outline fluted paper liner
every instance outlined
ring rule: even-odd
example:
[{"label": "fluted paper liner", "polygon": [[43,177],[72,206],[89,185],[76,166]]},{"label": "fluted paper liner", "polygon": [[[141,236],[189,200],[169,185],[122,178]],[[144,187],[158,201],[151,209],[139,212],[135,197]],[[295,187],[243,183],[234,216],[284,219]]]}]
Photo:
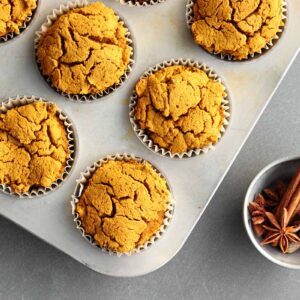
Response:
[{"label": "fluted paper liner", "polygon": [[18,37],[28,28],[34,17],[35,16],[39,6],[39,0],[37,0],[36,8],[33,10],[31,15],[26,18],[24,22],[19,28],[19,33],[10,32],[5,35],[0,37],[0,45],[12,40]]},{"label": "fluted paper liner", "polygon": [[[61,177],[59,178],[48,187],[42,187],[30,189],[30,191],[23,193],[18,193],[13,191],[9,185],[0,184],[0,191],[1,191],[7,194],[21,198],[33,198],[46,195],[51,192],[59,188],[67,178],[69,175],[75,162],[76,154],[77,151],[76,134],[74,126],[69,118],[64,111],[57,107],[57,115],[64,125],[67,133],[68,143],[68,147],[70,152],[68,160],[66,161],[66,165],[63,173]],[[9,98],[5,101],[1,103],[0,110],[0,114],[5,113],[9,110],[18,107],[40,101],[41,102],[52,103],[42,98],[40,98],[33,96],[29,97],[23,96],[18,96],[14,98]]]},{"label": "fluted paper liner", "polygon": [[[147,147],[154,152],[160,155],[175,159],[189,158],[200,155],[202,153],[206,153],[210,150],[214,150],[215,148],[213,143],[203,148],[193,149],[183,153],[172,153],[168,150],[161,147],[154,143],[152,139],[147,134],[145,130],[141,129],[135,117],[135,107],[137,103],[138,99],[135,89],[134,89],[129,105],[129,115],[132,126],[135,133],[141,142]],[[224,134],[227,128],[229,123],[231,110],[230,105],[230,100],[229,93],[225,84],[224,83],[214,70],[202,63],[188,59],[181,59],[173,59],[168,61],[164,61],[148,69],[140,79],[145,78],[154,73],[160,70],[170,66],[176,65],[180,65],[199,68],[205,72],[209,78],[219,82],[225,87],[225,95],[223,99],[221,104],[224,110],[224,120],[219,135],[218,142]]]},{"label": "fluted paper liner", "polygon": [[119,0],[120,4],[125,5],[140,7],[144,7],[154,5],[165,2],[167,0],[151,0],[147,2],[142,3],[142,4],[137,1],[139,0],[134,1],[130,0]]},{"label": "fluted paper liner", "polygon": [[[287,17],[287,2],[284,0],[282,2],[282,16],[283,26],[280,26],[279,30],[273,38],[266,45],[266,46],[259,51],[255,53],[251,54],[249,54],[247,58],[240,60],[235,59],[232,55],[224,53],[209,52],[205,48],[200,45],[198,45],[208,53],[213,55],[223,60],[234,61],[242,61],[254,59],[259,57],[263,54],[265,53],[272,48],[277,42],[283,33]],[[191,25],[192,27],[194,17],[193,12],[193,7],[196,0],[187,0],[186,9],[186,19],[187,25],[191,32]]]},{"label": "fluted paper liner", "polygon": [[123,160],[127,161],[131,160],[135,160],[139,162],[143,162],[147,160],[145,160],[132,154],[126,154],[128,153],[120,154],[118,153],[114,155],[109,155],[99,160],[89,167],[83,172],[81,173],[80,178],[75,182],[77,182],[74,193],[71,201],[72,213],[76,227],[80,232],[82,236],[90,243],[105,252],[111,255],[116,255],[119,257],[123,255],[129,256],[140,252],[146,249],[152,245],[159,239],[160,239],[167,229],[173,216],[174,212],[175,201],[173,199],[171,187],[166,178],[153,164],[148,161],[151,165],[161,177],[165,179],[167,183],[167,185],[170,195],[169,201],[163,222],[163,223],[157,233],[152,236],[145,244],[139,246],[129,252],[124,253],[116,252],[104,247],[99,246],[91,235],[86,234],[84,228],[82,227],[80,218],[76,210],[76,206],[89,180],[93,175],[96,170],[109,161],[119,160]]},{"label": "fluted paper liner", "polygon": [[[39,64],[36,56],[36,61],[39,70],[42,76],[49,85],[57,92],[61,95],[72,101],[81,102],[93,102],[102,99],[106,96],[111,94],[124,84],[127,79],[132,72],[135,61],[135,53],[134,49],[135,45],[134,38],[130,29],[128,25],[122,17],[114,10],[115,14],[118,19],[122,24],[126,30],[126,35],[125,35],[127,43],[130,49],[130,58],[129,63],[125,72],[120,78],[120,82],[113,85],[109,87],[103,91],[95,94],[88,94],[84,95],[78,94],[68,94],[58,89],[53,85],[51,80],[49,76],[43,75]],[[67,4],[61,4],[59,8],[53,10],[52,14],[47,16],[47,20],[35,34],[36,35],[34,43],[35,43],[35,51],[37,51],[40,39],[59,17],[63,15],[69,11],[73,9],[82,7],[86,6],[90,4],[87,0],[77,0],[73,2],[67,2]]]}]

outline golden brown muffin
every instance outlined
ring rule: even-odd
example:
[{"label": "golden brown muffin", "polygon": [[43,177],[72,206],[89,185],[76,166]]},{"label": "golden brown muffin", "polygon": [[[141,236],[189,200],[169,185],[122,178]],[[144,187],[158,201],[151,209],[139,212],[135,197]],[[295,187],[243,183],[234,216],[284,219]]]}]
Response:
[{"label": "golden brown muffin", "polygon": [[24,23],[27,17],[31,16],[33,11],[37,5],[37,0],[0,0],[0,37],[4,36],[9,33],[14,33],[19,34],[19,29]]},{"label": "golden brown muffin", "polygon": [[159,229],[163,222],[170,196],[166,181],[158,174],[148,162],[138,162],[134,160],[128,161],[109,161],[96,170],[90,179],[85,189],[76,206],[76,210],[82,222],[82,226],[86,234],[91,235],[99,246],[115,252],[125,253],[130,251],[143,244],[151,238]]},{"label": "golden brown muffin", "polygon": [[36,102],[11,109],[4,113],[0,114],[0,183],[5,184],[10,186],[14,192],[23,193],[29,191],[31,187],[48,187],[62,176],[69,154],[67,134],[64,126],[57,116],[57,107],[53,104],[41,102]]},{"label": "golden brown muffin", "polygon": [[126,31],[125,27],[118,20],[113,10],[98,1],[85,7],[73,9],[58,18],[42,37],[39,43],[37,51],[37,58],[42,74],[50,78],[54,87],[63,92],[70,94],[95,94],[101,92],[114,85],[120,82],[120,78],[125,72],[128,66],[130,58],[130,50],[125,37]]},{"label": "golden brown muffin", "polygon": [[146,131],[146,134],[160,147],[170,151],[172,153],[183,153],[193,149],[198,149],[217,142],[224,119],[224,110],[221,103],[225,94],[225,89],[223,85],[217,81],[209,78],[204,71],[194,67],[189,67],[178,65],[165,68],[139,81],[136,86],[136,91],[138,98],[134,113],[137,122],[140,128]]},{"label": "golden brown muffin", "polygon": [[212,53],[232,55],[237,60],[247,59],[249,55],[259,52],[273,39],[280,30],[280,27],[283,26],[282,15],[282,0],[196,0],[193,8],[194,20],[191,29],[196,43],[200,45],[208,51]]}]

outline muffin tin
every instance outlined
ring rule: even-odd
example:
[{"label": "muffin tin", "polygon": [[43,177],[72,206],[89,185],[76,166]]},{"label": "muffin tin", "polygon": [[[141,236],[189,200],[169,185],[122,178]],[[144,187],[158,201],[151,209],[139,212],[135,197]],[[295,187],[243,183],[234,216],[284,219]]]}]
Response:
[{"label": "muffin tin", "polygon": [[[56,0],[48,1],[42,0],[37,14],[28,29],[17,39],[9,43],[0,45],[0,54],[1,78],[0,82],[1,100],[16,94],[36,95],[55,102],[68,114],[75,124],[79,138],[78,160],[71,175],[62,187],[55,192],[39,199],[16,199],[3,194],[0,195],[0,214],[11,220],[95,271],[112,276],[137,276],[151,272],[168,262],[180,249],[198,221],[252,129],[298,52],[300,44],[300,36],[297,30],[300,25],[300,4],[298,0],[288,0],[289,13],[286,27],[276,47],[258,59],[244,62],[229,62],[220,60],[205,52],[194,43],[185,21],[185,1],[166,1],[158,5],[143,7],[123,6],[115,1],[103,0],[104,3],[119,11],[131,27],[137,42],[137,63],[131,77],[122,88],[98,103],[82,104],[68,101],[48,86],[40,75],[35,63],[34,52],[34,34],[54,8],[68,1]],[[176,210],[170,226],[164,237],[147,250],[129,257],[110,256],[85,242],[77,231],[71,216],[70,199],[80,173],[100,157],[119,152],[132,153],[154,163],[168,177],[176,203]],[[154,65],[170,58],[185,58],[199,61],[214,69],[225,82],[231,97],[231,121],[225,135],[216,146],[215,150],[190,159],[174,160],[162,157],[150,151],[140,142],[133,132],[129,119],[129,102],[135,83],[145,70]]]}]

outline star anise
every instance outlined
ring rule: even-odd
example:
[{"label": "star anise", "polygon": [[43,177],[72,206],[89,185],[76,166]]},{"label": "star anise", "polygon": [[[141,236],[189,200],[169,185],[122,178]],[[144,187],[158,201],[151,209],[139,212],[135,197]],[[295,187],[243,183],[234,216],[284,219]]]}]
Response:
[{"label": "star anise", "polygon": [[275,247],[279,246],[283,253],[290,253],[300,248],[300,177],[300,169],[299,167],[293,177],[288,184],[282,181],[277,182],[277,183],[269,188],[265,188],[260,194],[258,194],[254,201],[249,204],[249,212],[251,217],[253,228],[257,236],[262,237],[261,245],[269,244]]},{"label": "star anise", "polygon": [[265,201],[264,197],[260,194],[258,194],[256,198],[253,202],[250,202],[248,208],[251,215],[251,217],[253,228],[257,236],[261,236],[264,234],[265,230],[262,226],[266,219],[265,212],[266,212],[265,207]]},{"label": "star anise", "polygon": [[271,187],[265,188],[262,192],[262,194],[265,200],[265,207],[269,209],[266,210],[271,210],[276,209],[276,208],[279,204],[285,192],[286,192],[287,186],[284,182],[280,180],[281,181],[277,181],[276,184]]},{"label": "star anise", "polygon": [[296,234],[300,229],[300,225],[294,225],[288,226],[289,221],[288,212],[286,208],[284,208],[282,213],[280,222],[278,222],[274,214],[267,212],[265,214],[267,218],[270,223],[270,226],[264,225],[262,226],[270,233],[266,237],[261,243],[262,245],[271,244],[278,244],[282,252],[286,253],[289,247],[289,243],[300,243],[300,237]]}]

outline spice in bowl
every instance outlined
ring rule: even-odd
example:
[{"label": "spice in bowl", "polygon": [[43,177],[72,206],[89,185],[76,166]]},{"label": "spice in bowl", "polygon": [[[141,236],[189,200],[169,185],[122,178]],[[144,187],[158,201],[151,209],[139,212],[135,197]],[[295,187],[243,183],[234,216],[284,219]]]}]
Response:
[{"label": "spice in bowl", "polygon": [[283,253],[290,253],[294,252],[300,248],[300,168],[299,168],[290,182],[278,181],[273,186],[266,188],[260,193],[257,196],[253,202],[250,202],[248,207],[251,217],[253,229],[256,235],[262,238],[261,244],[266,245],[268,244],[274,247],[279,247]]}]

